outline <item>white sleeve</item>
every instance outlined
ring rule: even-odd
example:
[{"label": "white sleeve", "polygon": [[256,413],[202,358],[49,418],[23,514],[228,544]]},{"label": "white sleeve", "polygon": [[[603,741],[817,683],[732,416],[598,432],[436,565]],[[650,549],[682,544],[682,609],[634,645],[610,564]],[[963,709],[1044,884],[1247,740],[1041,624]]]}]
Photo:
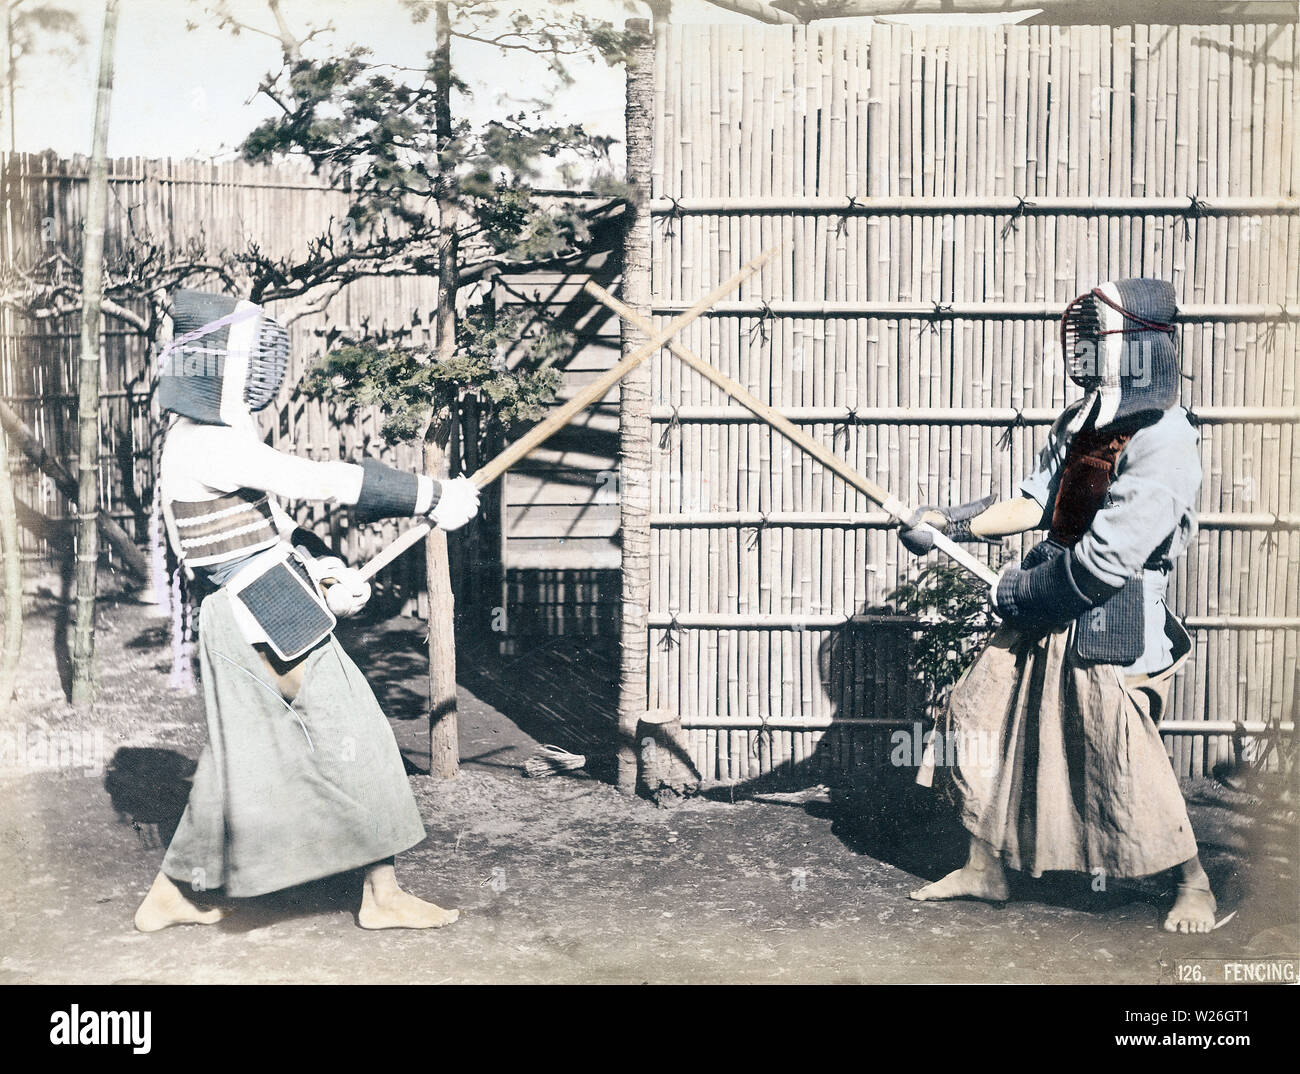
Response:
[{"label": "white sleeve", "polygon": [[[225,492],[244,487],[268,492],[287,500],[306,500],[354,506],[358,501],[364,477],[363,468],[357,464],[305,459],[276,450],[258,439],[234,429],[216,426],[192,428],[187,446],[191,450],[190,469],[192,475],[210,487]],[[416,514],[427,513],[432,502],[434,485],[431,479],[420,475]]]},{"label": "white sleeve", "polygon": [[245,488],[268,492],[284,498],[356,504],[364,474],[360,466],[348,463],[312,461],[283,453],[238,430],[217,426],[205,426],[191,429],[186,444],[190,474],[209,487],[224,492]]}]

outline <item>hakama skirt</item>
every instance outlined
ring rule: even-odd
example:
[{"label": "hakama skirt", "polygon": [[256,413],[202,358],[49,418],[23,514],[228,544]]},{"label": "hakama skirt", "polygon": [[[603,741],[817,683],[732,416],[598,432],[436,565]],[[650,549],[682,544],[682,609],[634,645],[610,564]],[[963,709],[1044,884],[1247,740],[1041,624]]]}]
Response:
[{"label": "hakama skirt", "polygon": [[301,688],[292,703],[283,699],[261,657],[238,629],[227,592],[220,589],[202,602],[198,640],[208,739],[199,761],[185,812],[162,863],[162,871],[179,884],[244,897],[267,893],[383,860],[422,841],[426,835],[394,736],[367,681],[333,634],[307,655]]},{"label": "hakama skirt", "polygon": [[1182,660],[1156,675],[1128,678],[1117,665],[1082,663],[1074,653],[1072,626],[1038,637],[1002,627],[953,690],[934,741],[935,764],[947,764],[962,800],[962,822],[972,834],[992,846],[1007,867],[1038,876],[1047,871],[1101,872],[1106,877],[1131,878],[1162,872],[1198,854],[1182,793],[1157,728],[1166,703],[1171,680]]}]

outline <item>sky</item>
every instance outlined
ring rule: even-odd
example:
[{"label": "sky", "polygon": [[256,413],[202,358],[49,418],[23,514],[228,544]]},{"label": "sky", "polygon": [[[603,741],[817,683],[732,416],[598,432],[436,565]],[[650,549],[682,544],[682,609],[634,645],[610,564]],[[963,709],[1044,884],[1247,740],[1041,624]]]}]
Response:
[{"label": "sky", "polygon": [[[269,103],[254,98],[262,74],[279,67],[279,45],[271,37],[218,30],[196,0],[122,0],[117,36],[115,82],[109,140],[110,156],[223,158],[270,109]],[[80,16],[86,39],[77,56],[37,55],[18,73],[16,144],[20,152],[53,149],[61,155],[90,152],[94,89],[103,14],[102,0],[56,0]],[[360,43],[372,48],[377,59],[401,65],[423,65],[432,44],[432,24],[413,25],[397,0],[283,0],[282,9],[294,31],[331,22],[336,29],[330,39],[341,45]],[[459,76],[472,85],[472,101],[462,105],[472,119],[529,99],[547,81],[544,66],[537,59],[515,53],[505,65],[496,49],[457,42],[454,57]],[[575,62],[576,85],[557,94],[554,111],[557,121],[583,121],[593,133],[622,137],[623,74],[598,60]],[[644,4],[619,0],[580,0],[572,6],[617,23],[649,14]],[[677,0],[675,21],[746,21],[699,0]],[[270,29],[274,25],[263,0],[233,0],[231,7],[241,21]],[[517,2],[506,8],[545,7],[545,3]]]},{"label": "sky", "polygon": [[[271,105],[255,93],[262,75],[279,67],[279,43],[265,35],[218,30],[207,0],[121,0],[109,145],[109,156],[227,158],[252,127],[269,113]],[[16,149],[31,152],[52,149],[62,156],[90,153],[95,81],[103,16],[103,0],[53,0],[80,17],[86,42],[71,56],[46,49],[27,59],[20,70],[16,98]],[[398,0],[283,0],[281,7],[291,27],[300,34],[312,26],[334,25],[330,40],[341,46],[356,43],[371,47],[377,60],[421,67],[432,44],[432,24],[413,25]],[[471,85],[472,98],[460,103],[458,113],[479,121],[532,98],[548,81],[542,62],[515,52],[505,64],[495,48],[457,42],[453,58],[459,76]],[[623,128],[623,72],[597,60],[575,62],[576,85],[558,92],[551,113],[556,122],[582,122],[590,132],[621,140],[614,152],[614,165],[620,165]],[[577,0],[565,6],[621,25],[628,17],[648,17],[648,6],[635,0]],[[746,17],[721,10],[703,0],[674,0],[673,22],[750,22]],[[264,0],[230,0],[230,8],[240,21],[270,30],[274,24]],[[505,10],[549,7],[545,0],[502,0]],[[5,122],[2,148],[8,148],[9,130]],[[975,16],[968,21],[1015,21]]]}]

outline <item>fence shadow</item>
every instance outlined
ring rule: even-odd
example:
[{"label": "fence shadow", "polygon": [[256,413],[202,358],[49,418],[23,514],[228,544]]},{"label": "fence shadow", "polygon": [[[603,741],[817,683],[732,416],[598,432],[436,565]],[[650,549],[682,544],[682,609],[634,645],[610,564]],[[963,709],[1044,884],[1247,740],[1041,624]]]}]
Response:
[{"label": "fence shadow", "polygon": [[426,720],[429,713],[427,627],[421,621],[404,618],[382,619],[366,615],[355,619],[340,621],[335,634],[347,652],[360,667],[386,716],[395,720]]},{"label": "fence shadow", "polygon": [[[969,838],[958,820],[953,800],[938,787],[921,787],[916,781],[927,723],[923,716],[923,686],[912,677],[911,648],[915,625],[888,608],[865,607],[858,610],[866,621],[854,621],[828,633],[817,650],[819,685],[832,707],[831,723],[810,755],[803,761],[781,763],[759,777],[708,791],[710,796],[726,800],[742,796],[804,809],[809,815],[831,820],[833,833],[852,850],[926,878],[938,878],[963,860]],[[854,721],[902,718],[898,726],[865,726]],[[799,793],[823,785],[829,789],[826,796]]]},{"label": "fence shadow", "polygon": [[586,772],[608,783],[615,780],[619,665],[617,645],[606,638],[562,636],[517,639],[514,652],[502,654],[498,636],[463,639],[458,645],[458,678],[460,683],[538,742],[552,744],[587,757]]},{"label": "fence shadow", "polygon": [[[514,653],[501,653],[502,635],[484,632],[471,622],[462,625],[457,638],[457,683],[514,725],[529,738],[588,756],[587,773],[612,782],[615,770],[614,753],[618,689],[618,647],[608,639],[583,636],[516,638]],[[386,716],[395,721],[418,721],[420,733],[429,714],[427,624],[412,618],[377,619],[367,617],[341,622],[337,632],[341,643],[361,668]],[[425,772],[419,765],[427,763],[427,748],[421,734],[397,732],[409,772]],[[412,764],[412,756],[423,748],[425,753]],[[482,756],[464,759],[487,764]]]}]

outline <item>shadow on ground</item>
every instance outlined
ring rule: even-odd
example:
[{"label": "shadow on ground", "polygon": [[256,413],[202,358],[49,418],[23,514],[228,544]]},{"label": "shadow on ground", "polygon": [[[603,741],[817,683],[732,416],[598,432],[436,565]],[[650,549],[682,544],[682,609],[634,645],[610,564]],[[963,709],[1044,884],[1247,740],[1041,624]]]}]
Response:
[{"label": "shadow on ground", "polygon": [[115,752],[105,771],[104,784],[113,808],[124,823],[128,823],[139,833],[148,833],[164,848],[170,843],[186,806],[196,762],[174,750],[149,747],[122,747]]},{"label": "shadow on ground", "polygon": [[[1095,893],[1087,876],[1055,875],[1020,883],[1008,905],[913,903],[906,893],[961,861],[966,838],[945,798],[913,785],[911,768],[867,764],[871,750],[832,752],[759,781],[657,806],[590,778],[524,779],[519,766],[542,740],[607,758],[614,711],[613,654],[568,643],[540,646],[503,658],[492,644],[468,639],[459,647],[463,771],[459,780],[410,779],[429,837],[398,859],[399,875],[415,894],[464,910],[460,922],[438,934],[368,934],[354,925],[361,877],[353,872],[236,904],[236,913],[216,927],[135,934],[131,916],[156,872],[182,810],[205,733],[201,699],[169,691],[164,637],[144,608],[106,605],[100,696],[94,714],[77,713],[62,699],[48,614],[33,616],[17,696],[23,719],[45,735],[103,733],[103,770],[33,770],[8,779],[0,796],[1,982],[146,980],[208,983],[307,981],[765,981],[1165,981],[1179,959],[1296,956],[1294,789],[1258,776],[1231,788],[1208,779],[1185,785],[1189,809],[1225,912],[1240,911],[1229,927],[1205,937],[1173,937],[1158,928],[1168,897],[1160,883],[1125,884]],[[419,624],[398,622],[345,639],[389,711],[395,733],[414,751],[425,735],[423,637]],[[864,713],[855,701],[837,711]],[[872,783],[843,780],[846,770]]]}]

